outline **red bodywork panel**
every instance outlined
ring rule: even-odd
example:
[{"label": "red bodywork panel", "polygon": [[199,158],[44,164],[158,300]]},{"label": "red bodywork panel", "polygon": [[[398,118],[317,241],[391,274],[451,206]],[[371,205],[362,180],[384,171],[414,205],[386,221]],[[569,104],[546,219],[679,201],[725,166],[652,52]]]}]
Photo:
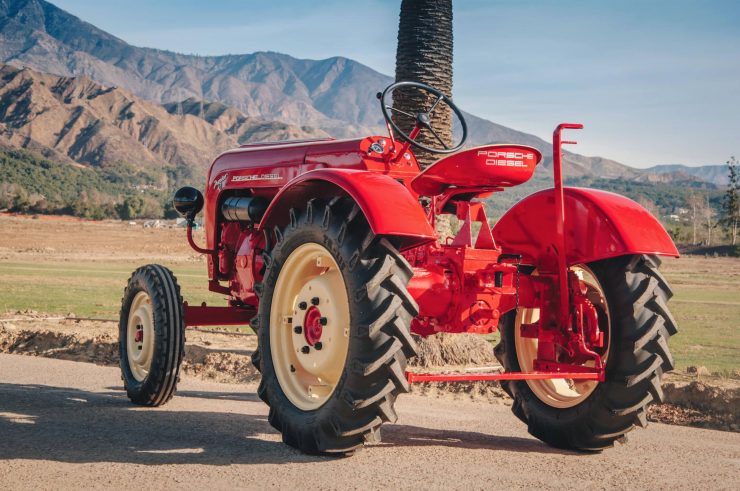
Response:
[{"label": "red bodywork panel", "polygon": [[[331,140],[291,143],[249,145],[223,153],[215,159],[209,171],[205,195],[205,225],[207,233],[207,248],[213,248],[216,242],[217,214],[222,195],[229,192],[248,191],[247,195],[252,194],[273,198],[286,184],[310,171],[318,169],[336,169],[370,171],[408,182],[419,173],[419,168],[414,156],[408,151],[409,158],[397,162],[385,158],[392,144],[383,137],[369,137],[355,140]],[[383,153],[371,151],[371,145],[383,142]],[[380,195],[371,202],[379,204],[386,204]]]},{"label": "red bodywork panel", "polygon": [[[604,191],[580,188],[564,188],[565,232],[567,239],[566,259],[568,266],[628,254],[652,254],[678,257],[678,252],[672,240],[658,220],[637,203],[623,196]],[[504,252],[523,255],[521,262],[552,270],[553,246],[556,242],[556,220],[554,191],[550,189],[538,192],[522,200],[509,210],[493,227],[493,237]]]},{"label": "red bodywork panel", "polygon": [[465,188],[490,188],[509,187],[521,184],[529,180],[533,174],[536,166],[541,159],[541,154],[537,149],[525,146],[500,144],[477,147],[466,150],[450,155],[439,160],[424,170],[412,181],[411,186],[418,194],[426,196],[437,196],[450,187]]},{"label": "red bodywork panel", "polygon": [[[218,286],[218,281],[229,281],[231,294],[245,301],[257,301],[251,290],[257,260],[252,258],[254,250],[263,246],[261,234],[253,234],[266,227],[287,223],[289,207],[304,205],[309,199],[320,196],[325,198],[345,194],[353,197],[366,215],[374,233],[381,235],[396,235],[408,246],[435,239],[434,233],[408,184],[420,171],[414,155],[409,151],[394,159],[390,158],[393,151],[400,152],[404,145],[377,136],[351,140],[327,140],[247,145],[224,153],[215,159],[209,171],[205,193],[204,220],[206,235],[206,249],[215,251],[207,257],[211,290],[224,293],[224,288]],[[224,198],[233,195],[260,196],[272,201],[260,224],[221,223],[219,209]],[[394,213],[386,213],[389,203],[396,209]]]},{"label": "red bodywork panel", "polygon": [[[259,226],[260,229],[278,224],[291,208],[305,204],[307,196],[328,196],[335,195],[340,191],[350,196],[360,207],[375,235],[389,235],[401,238],[402,249],[434,240],[436,236],[418,202],[418,197],[409,193],[408,189],[390,176],[375,172],[346,169],[321,169],[307,172],[289,182],[275,197]],[[392,206],[392,213],[387,212]]]}]

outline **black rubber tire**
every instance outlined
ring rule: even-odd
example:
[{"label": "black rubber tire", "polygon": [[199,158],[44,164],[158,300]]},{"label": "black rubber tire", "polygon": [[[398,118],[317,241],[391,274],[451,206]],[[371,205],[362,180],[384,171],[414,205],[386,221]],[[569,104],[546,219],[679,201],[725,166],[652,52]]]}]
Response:
[{"label": "black rubber tire", "polygon": [[[611,316],[611,340],[606,369],[606,381],[600,384],[588,398],[576,406],[565,409],[555,408],[541,401],[530,388],[526,381],[502,381],[502,387],[513,399],[512,412],[528,426],[529,433],[554,447],[585,451],[598,451],[611,446],[637,425],[643,427],[647,426],[646,409],[649,403],[662,401],[661,377],[664,372],[673,369],[673,359],[667,345],[668,338],[677,332],[676,323],[666,305],[673,293],[658,269],[660,261],[656,256],[625,256],[588,264],[603,288]],[[502,320],[501,330],[502,338],[495,350],[497,357],[507,371],[520,371],[514,344],[515,312],[509,312]]]},{"label": "black rubber tire", "polygon": [[[119,324],[119,343],[120,365],[124,387],[131,402],[138,405],[155,407],[163,405],[174,396],[179,378],[179,372],[184,352],[185,341],[183,303],[179,286],[175,277],[169,269],[159,265],[147,265],[139,268],[130,277],[122,299]],[[154,321],[155,341],[151,368],[146,378],[139,382],[133,375],[129,365],[127,351],[127,323],[132,302],[137,294],[143,290],[151,297]]]},{"label": "black rubber tire", "polygon": [[[258,392],[260,398],[270,406],[269,423],[281,433],[285,443],[309,454],[350,454],[367,442],[380,442],[379,428],[383,422],[396,422],[397,416],[393,407],[398,394],[410,391],[404,374],[408,357],[415,356],[417,347],[409,332],[410,321],[418,314],[418,306],[405,288],[413,272],[408,263],[388,240],[374,237],[362,213],[351,200],[335,198],[327,204],[318,200],[310,201],[304,210],[290,210],[290,225],[274,231],[275,245],[271,249],[263,282],[255,287],[260,299],[259,311],[251,325],[258,331],[259,347],[252,358],[262,377]],[[335,258],[347,287],[350,306],[350,338],[347,361],[335,390],[328,400],[318,409],[307,411],[297,408],[284,394],[275,372],[271,356],[269,328],[270,312],[275,285],[283,263],[295,248],[310,241],[325,247]]]}]

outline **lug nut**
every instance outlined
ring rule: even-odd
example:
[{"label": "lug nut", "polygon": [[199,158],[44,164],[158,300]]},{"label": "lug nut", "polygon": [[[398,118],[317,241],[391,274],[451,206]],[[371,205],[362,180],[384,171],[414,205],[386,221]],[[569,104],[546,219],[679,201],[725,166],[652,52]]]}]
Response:
[{"label": "lug nut", "polygon": [[310,347],[306,345],[301,348],[301,352],[305,354],[308,354],[310,351]]},{"label": "lug nut", "polygon": [[317,297],[313,297],[311,300],[312,305],[317,306],[319,305],[320,301],[321,300]]},{"label": "lug nut", "polygon": [[326,326],[327,324],[327,318],[325,317],[321,317],[319,320],[319,321],[322,326]]},{"label": "lug nut", "polygon": [[307,303],[302,301],[302,302],[299,303],[298,308],[302,310],[306,310],[307,308]]},{"label": "lug nut", "polygon": [[296,334],[301,334],[302,332],[302,326],[298,325],[293,328],[295,329],[293,329]]},{"label": "lug nut", "polygon": [[323,346],[321,341],[314,343],[314,348],[317,350],[321,350]]}]

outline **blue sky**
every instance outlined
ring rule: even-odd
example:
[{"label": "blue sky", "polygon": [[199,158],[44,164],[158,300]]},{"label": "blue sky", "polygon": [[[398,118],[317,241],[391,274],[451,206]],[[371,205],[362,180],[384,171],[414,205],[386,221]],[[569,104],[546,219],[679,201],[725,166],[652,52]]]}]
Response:
[{"label": "blue sky", "polygon": [[[455,31],[454,98],[463,109],[501,124],[551,140],[551,130],[559,121],[582,122],[587,128],[578,135],[579,145],[572,150],[588,155],[601,155],[639,168],[661,163],[706,164],[724,162],[731,155],[740,156],[740,0],[608,1],[454,0],[454,27]],[[339,55],[360,61],[383,73],[393,75],[400,1],[380,0],[273,1],[109,0],[52,0],[56,5],[135,45],[206,55],[272,50],[303,58],[319,59]]]}]

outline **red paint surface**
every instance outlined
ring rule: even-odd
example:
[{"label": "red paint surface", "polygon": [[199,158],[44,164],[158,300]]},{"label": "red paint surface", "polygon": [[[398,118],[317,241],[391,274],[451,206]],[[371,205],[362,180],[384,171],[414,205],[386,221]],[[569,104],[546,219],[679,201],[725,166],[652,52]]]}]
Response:
[{"label": "red paint surface", "polygon": [[494,188],[515,186],[528,181],[532,176],[536,166],[541,161],[541,153],[536,149],[531,147],[516,145],[489,145],[468,149],[448,156],[439,160],[424,170],[413,180],[411,186],[419,195],[434,196],[441,194],[447,188],[452,186],[462,188],[485,187]]},{"label": "red paint surface", "polygon": [[185,301],[183,307],[184,308],[185,326],[199,326],[248,325],[250,320],[254,317],[256,311],[252,309],[246,309],[230,307],[222,307],[208,306],[204,304],[200,306],[191,306]]},{"label": "red paint surface", "polygon": [[[564,231],[567,238],[566,259],[568,266],[628,254],[654,254],[678,257],[679,253],[670,237],[657,219],[641,206],[628,198],[609,192],[591,189],[565,187],[564,192],[565,226]],[[509,210],[493,227],[493,237],[504,252],[522,254],[524,263],[554,269],[548,262],[553,258],[552,248],[556,241],[556,219],[554,190],[550,189],[538,192],[522,200]]]},{"label": "red paint surface", "polygon": [[279,223],[279,218],[286,215],[291,207],[306,205],[306,196],[330,196],[339,189],[351,197],[358,205],[367,219],[371,228],[376,235],[389,235],[408,238],[405,243],[409,246],[422,242],[434,240],[436,236],[415,196],[410,193],[407,188],[390,176],[373,172],[347,169],[321,169],[308,172],[290,181],[276,196],[259,226],[260,229],[273,226]]},{"label": "red paint surface", "polygon": [[313,346],[318,342],[319,342],[323,333],[323,328],[321,321],[322,316],[320,310],[315,306],[311,306],[307,311],[304,318],[303,330],[306,341],[309,346]]}]

